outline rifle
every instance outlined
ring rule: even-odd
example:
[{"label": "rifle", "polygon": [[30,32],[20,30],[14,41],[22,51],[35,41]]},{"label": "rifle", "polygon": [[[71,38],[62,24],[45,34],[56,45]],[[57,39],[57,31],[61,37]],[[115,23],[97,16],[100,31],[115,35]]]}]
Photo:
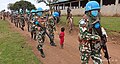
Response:
[{"label": "rifle", "polygon": [[95,28],[95,24],[99,23],[100,24],[99,20],[98,22],[94,23],[93,25],[93,29],[97,31],[98,35],[101,37],[102,47],[104,53],[104,57],[108,60],[108,64],[110,64],[110,63],[109,59],[112,57],[109,56],[106,44],[107,40],[106,35],[103,35],[102,32],[101,25],[99,28]]},{"label": "rifle", "polygon": [[106,36],[104,34],[102,40],[103,43],[102,48],[104,53],[104,57],[108,60],[108,64],[110,64],[110,63],[109,59],[112,57],[109,57],[109,56],[106,44],[107,40]]}]

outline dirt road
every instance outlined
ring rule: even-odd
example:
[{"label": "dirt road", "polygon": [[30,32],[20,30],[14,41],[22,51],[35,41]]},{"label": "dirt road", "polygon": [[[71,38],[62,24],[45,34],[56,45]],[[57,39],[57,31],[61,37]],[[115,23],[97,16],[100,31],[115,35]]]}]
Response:
[{"label": "dirt road", "polygon": [[[36,47],[38,43],[30,38],[30,34],[27,30],[27,28],[25,28],[25,31],[23,31],[19,28],[17,28],[14,26],[15,25],[9,22],[10,26],[10,28],[14,31],[16,31],[20,33],[20,34],[26,38],[26,42],[29,43],[27,44],[31,46],[34,53],[37,57],[39,60],[43,62],[43,64],[81,64],[80,61],[80,56],[78,47],[78,43],[77,38],[78,30],[73,31],[72,34],[69,34],[67,30],[65,32],[65,36],[64,49],[61,49],[59,43],[59,36],[58,38],[59,34],[58,36],[59,30],[60,32],[60,26],[57,27],[57,30],[58,32],[55,32],[55,42],[57,45],[57,47],[54,47],[50,46],[48,37],[46,40],[43,48],[46,56],[46,58],[41,58],[40,53],[37,49]],[[111,64],[120,64],[120,45],[114,44],[111,42],[113,41],[109,42],[108,43],[108,48],[111,58],[110,60]],[[104,57],[103,60],[104,64],[107,64],[107,61]],[[91,58],[89,64],[93,64]]]}]

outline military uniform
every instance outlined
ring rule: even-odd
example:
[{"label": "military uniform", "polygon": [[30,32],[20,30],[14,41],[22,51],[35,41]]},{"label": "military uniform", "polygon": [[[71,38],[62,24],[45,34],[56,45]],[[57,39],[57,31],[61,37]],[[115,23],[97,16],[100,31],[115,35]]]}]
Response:
[{"label": "military uniform", "polygon": [[50,42],[51,45],[54,45],[54,30],[56,30],[55,26],[55,22],[53,18],[54,17],[49,17],[48,21],[47,25],[48,23],[48,27],[49,35],[50,36],[52,40]]},{"label": "military uniform", "polygon": [[21,15],[20,18],[20,27],[23,31],[24,29],[25,23],[25,19],[23,15]]},{"label": "military uniform", "polygon": [[[92,49],[91,46],[92,42],[89,41],[92,41],[97,42],[95,41],[99,39],[99,36],[98,35],[94,35],[90,34],[86,26],[83,27],[83,26],[79,24],[79,31],[80,29],[79,34],[80,44],[79,48],[81,57],[81,60],[82,64],[88,64],[88,63],[90,56],[93,58],[94,56],[91,49]],[[83,22],[82,21],[87,25],[87,21],[86,23],[84,19],[81,19],[79,23]],[[91,55],[91,54],[92,54],[93,55]]]},{"label": "military uniform", "polygon": [[36,38],[37,34],[36,36],[37,32],[36,33],[37,30],[37,26],[35,24],[36,18],[34,17],[31,22],[30,25],[31,39],[32,37],[35,41],[36,39]]},{"label": "military uniform", "polygon": [[13,15],[13,14],[10,15],[11,23],[13,23],[13,18],[14,20]]},{"label": "military uniform", "polygon": [[19,15],[16,15],[15,26],[18,27],[19,23]]},{"label": "military uniform", "polygon": [[[91,51],[91,57],[93,60],[94,64],[98,64],[96,63],[101,64],[102,64],[102,60],[100,52],[101,50],[102,43],[99,41],[94,43],[94,41],[90,41],[91,43],[91,49],[92,53]],[[100,17],[98,13],[98,16],[95,17],[88,15],[89,20],[88,29],[92,30],[90,31],[92,35],[97,35],[95,34],[102,35],[102,31],[101,34],[96,31],[93,27],[94,27],[93,24],[95,21],[100,21]],[[101,36],[100,35],[100,37],[101,37]]]},{"label": "military uniform", "polygon": [[43,51],[43,47],[45,39],[45,32],[46,28],[45,25],[45,21],[44,20],[39,18],[39,20],[38,20],[40,24],[43,28],[40,28],[38,24],[38,26],[39,28],[37,32],[38,32],[37,35],[37,39],[39,44],[38,44],[37,48],[40,52],[42,57],[43,57],[44,59],[45,55]]},{"label": "military uniform", "polygon": [[87,28],[90,34],[94,36],[97,35],[99,36],[98,40],[88,40],[90,44],[91,50],[91,58],[93,59],[93,63],[96,64],[103,64],[102,61],[100,52],[102,47],[102,43],[101,42],[102,38],[102,34],[100,22],[100,14],[99,9],[100,11],[100,6],[98,2],[96,1],[90,1],[86,4],[85,9],[85,14],[87,15],[88,19],[89,23],[88,21]]}]

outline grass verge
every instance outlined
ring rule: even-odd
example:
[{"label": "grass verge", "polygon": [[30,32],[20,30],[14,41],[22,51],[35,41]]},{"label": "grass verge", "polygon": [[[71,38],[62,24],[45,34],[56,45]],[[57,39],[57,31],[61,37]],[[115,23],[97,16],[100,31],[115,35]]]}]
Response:
[{"label": "grass verge", "polygon": [[32,48],[26,44],[25,40],[26,39],[19,34],[20,33],[14,32],[11,30],[10,31],[9,24],[7,21],[0,20],[0,64],[42,64],[37,58],[32,51]]}]

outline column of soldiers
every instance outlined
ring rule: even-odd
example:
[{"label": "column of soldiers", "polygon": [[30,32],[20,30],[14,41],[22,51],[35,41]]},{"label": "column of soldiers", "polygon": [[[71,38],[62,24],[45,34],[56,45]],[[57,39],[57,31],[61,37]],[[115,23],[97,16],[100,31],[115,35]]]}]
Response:
[{"label": "column of soldiers", "polygon": [[14,23],[16,27],[18,27],[22,29],[23,30],[24,30],[25,24],[25,18],[23,13],[13,12],[10,14],[11,23]]},{"label": "column of soldiers", "polygon": [[[41,57],[45,58],[45,55],[43,51],[43,47],[45,39],[45,35],[47,35],[49,37],[50,41],[50,45],[52,46],[56,46],[55,42],[54,41],[54,31],[56,31],[56,27],[55,26],[56,22],[54,18],[55,17],[60,16],[53,13],[54,14],[49,14],[48,12],[50,11],[44,11],[34,10],[30,11],[32,12],[27,12],[27,14],[25,14],[21,12],[20,13],[16,12],[12,12],[11,16],[10,14],[11,17],[10,18],[12,23],[14,23],[16,27],[18,27],[22,29],[23,30],[24,30],[25,22],[26,20],[26,23],[28,31],[29,32],[31,33],[31,38],[38,42],[38,44],[37,48],[40,52],[41,53]],[[48,13],[45,13],[46,12]]]},{"label": "column of soldiers", "polygon": [[[88,63],[90,56],[93,60],[93,63],[96,64],[102,64],[101,53],[100,55],[103,44],[102,41],[103,40],[103,36],[100,23],[100,14],[99,9],[100,11],[100,5],[95,1],[89,1],[86,5],[85,11],[85,15],[84,15],[83,19],[80,20],[79,25],[79,30],[80,28],[78,39],[80,43],[80,45],[79,49],[81,54],[81,58],[82,64],[88,64]],[[31,38],[35,40],[37,40],[38,44],[37,48],[40,52],[41,53],[41,57],[45,58],[45,53],[44,55],[43,47],[45,40],[45,35],[47,35],[49,37],[50,41],[50,45],[52,46],[56,46],[54,40],[54,31],[56,31],[56,26],[55,28],[56,22],[54,18],[54,17],[58,17],[59,16],[59,12],[57,15],[55,12],[52,14],[48,14],[50,13],[45,14],[45,11],[35,10],[31,10],[33,11],[29,12],[25,17],[23,13],[20,14],[16,13],[12,13],[11,16],[11,22],[16,24],[14,25],[18,27],[19,27],[23,30],[24,30],[25,22],[26,20],[28,30],[31,34]]]}]

